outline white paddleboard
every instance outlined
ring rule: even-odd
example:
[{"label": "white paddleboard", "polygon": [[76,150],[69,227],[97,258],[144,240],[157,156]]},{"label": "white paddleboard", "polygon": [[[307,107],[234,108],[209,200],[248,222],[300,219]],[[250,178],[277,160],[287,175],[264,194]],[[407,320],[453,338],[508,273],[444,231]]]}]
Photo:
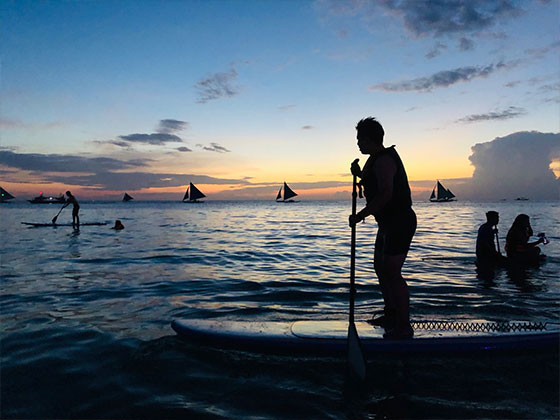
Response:
[{"label": "white paddleboard", "polygon": [[[367,354],[386,352],[436,352],[451,353],[458,352],[551,349],[557,348],[560,342],[560,323],[540,323],[520,322],[496,323],[485,321],[460,322],[426,321],[413,324],[415,331],[413,338],[396,340],[383,338],[384,328],[374,327],[365,322],[356,322],[356,326],[363,350]],[[171,325],[178,335],[188,340],[212,345],[222,348],[234,348],[259,352],[298,353],[313,355],[343,355],[347,349],[348,321],[250,322],[221,320],[177,319]]]}]

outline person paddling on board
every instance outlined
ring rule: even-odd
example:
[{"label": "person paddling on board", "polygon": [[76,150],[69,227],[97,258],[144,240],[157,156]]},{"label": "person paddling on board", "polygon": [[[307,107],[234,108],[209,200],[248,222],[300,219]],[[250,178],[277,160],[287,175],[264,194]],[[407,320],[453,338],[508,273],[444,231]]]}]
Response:
[{"label": "person paddling on board", "polygon": [[357,133],[357,143],[361,153],[369,156],[362,170],[357,162],[352,162],[351,173],[361,178],[360,185],[363,187],[367,205],[355,215],[349,218],[350,227],[362,221],[368,216],[373,215],[379,225],[375,243],[374,266],[379,282],[384,302],[383,315],[370,321],[374,325],[385,327],[385,338],[410,338],[414,333],[409,321],[409,295],[407,283],[402,276],[401,271],[417,226],[416,215],[412,208],[411,193],[405,169],[400,157],[393,146],[387,148],[383,146],[384,130],[380,123],[370,116],[359,121],[356,127]]},{"label": "person paddling on board", "polygon": [[72,218],[72,225],[75,227],[80,225],[79,218],[79,211],[80,207],[78,202],[76,198],[72,194],[70,191],[67,191],[66,194],[68,198],[62,208],[64,208],[71,204],[73,205]]},{"label": "person paddling on board", "polygon": [[[479,227],[477,236],[476,247],[476,264],[481,268],[488,268],[501,263],[505,263],[505,258],[499,250],[499,245],[497,241],[498,236],[498,231],[497,226],[499,222],[499,213],[495,211],[488,211],[486,214],[487,221]],[[497,239],[495,244],[494,237]],[[495,248],[497,244],[498,249]]]},{"label": "person paddling on board", "polygon": [[519,214],[515,219],[507,234],[505,247],[508,259],[515,262],[527,264],[532,264],[537,263],[545,256],[541,254],[541,249],[537,246],[542,243],[547,243],[544,234],[540,234],[538,240],[533,242],[529,242],[529,238],[534,235],[530,222],[529,216],[525,214]]}]

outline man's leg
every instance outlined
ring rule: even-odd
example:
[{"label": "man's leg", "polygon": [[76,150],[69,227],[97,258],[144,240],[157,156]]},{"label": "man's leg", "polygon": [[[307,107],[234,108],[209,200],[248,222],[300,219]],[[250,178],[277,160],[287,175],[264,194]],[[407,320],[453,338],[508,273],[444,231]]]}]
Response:
[{"label": "man's leg", "polygon": [[400,331],[405,331],[410,329],[409,310],[409,304],[410,304],[408,287],[406,282],[402,276],[401,270],[407,255],[405,252],[405,254],[393,255],[385,255],[384,260],[385,278],[386,286],[394,302],[394,306],[396,309],[396,314],[397,320],[396,325],[396,329]]}]

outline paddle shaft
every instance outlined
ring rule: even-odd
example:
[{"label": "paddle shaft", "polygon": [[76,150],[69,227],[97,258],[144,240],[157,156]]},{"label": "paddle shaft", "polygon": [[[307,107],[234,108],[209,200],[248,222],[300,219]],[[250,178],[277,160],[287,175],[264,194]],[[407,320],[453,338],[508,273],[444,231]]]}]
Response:
[{"label": "paddle shaft", "polygon": [[56,221],[61,212],[65,207],[64,205],[59,211],[56,216],[52,219],[52,222],[53,224],[57,222]]},{"label": "paddle shaft", "polygon": [[[351,247],[350,270],[350,295],[349,322],[352,323],[354,322],[355,291],[355,264],[356,242],[356,224],[353,224],[351,228]],[[357,200],[357,179],[356,175],[353,175],[352,205],[352,215],[355,216],[356,214]]]},{"label": "paddle shaft", "polygon": [[500,253],[500,250],[499,241],[497,228],[495,232],[496,244],[498,253]]}]

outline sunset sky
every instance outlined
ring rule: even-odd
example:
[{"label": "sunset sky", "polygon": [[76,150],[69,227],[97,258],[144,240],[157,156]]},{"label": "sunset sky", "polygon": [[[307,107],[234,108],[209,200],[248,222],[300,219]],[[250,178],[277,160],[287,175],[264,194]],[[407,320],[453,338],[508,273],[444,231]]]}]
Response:
[{"label": "sunset sky", "polygon": [[[21,200],[42,193],[53,195],[70,189],[80,198],[120,198],[125,191],[139,199],[181,199],[188,182],[194,182],[211,199],[273,199],[284,180],[305,199],[346,197],[351,182],[349,164],[358,155],[354,125],[364,116],[375,116],[385,126],[385,145],[397,144],[416,197],[426,195],[438,178],[456,186],[469,181],[480,163],[483,147],[471,148],[485,142],[491,150],[514,138],[520,149],[503,148],[523,158],[523,147],[530,147],[544,172],[560,174],[560,1],[457,0],[331,1],[19,1],[0,2],[1,77],[0,94],[0,185]],[[493,159],[509,159],[502,152]],[[553,188],[559,181],[550,175]]]}]

